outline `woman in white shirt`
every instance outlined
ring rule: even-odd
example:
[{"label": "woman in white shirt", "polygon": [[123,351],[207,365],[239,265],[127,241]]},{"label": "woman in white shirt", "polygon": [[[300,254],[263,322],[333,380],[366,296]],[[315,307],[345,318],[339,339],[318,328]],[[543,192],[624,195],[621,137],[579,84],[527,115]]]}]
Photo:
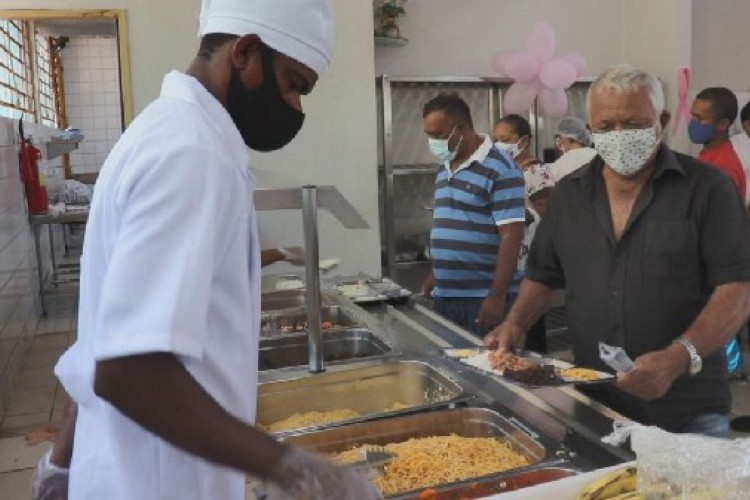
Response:
[{"label": "woman in white shirt", "polygon": [[562,152],[562,156],[558,160],[549,165],[556,182],[572,172],[589,163],[597,154],[595,149],[591,147],[592,143],[591,135],[584,122],[576,117],[567,117],[560,121],[555,135],[557,148]]}]

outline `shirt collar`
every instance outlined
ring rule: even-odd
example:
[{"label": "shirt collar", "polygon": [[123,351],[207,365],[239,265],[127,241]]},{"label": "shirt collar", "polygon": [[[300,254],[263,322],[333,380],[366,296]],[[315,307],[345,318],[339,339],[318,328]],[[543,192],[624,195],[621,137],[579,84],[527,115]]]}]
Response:
[{"label": "shirt collar", "polygon": [[471,164],[476,161],[481,163],[488,155],[492,146],[492,142],[487,134],[483,134],[484,139],[482,143],[468,159],[461,164],[459,166],[455,171],[451,172],[450,166],[450,162],[443,163],[443,167],[447,169],[449,175],[454,175]]},{"label": "shirt collar", "polygon": [[249,156],[248,149],[238,129],[225,107],[193,76],[177,71],[172,71],[164,77],[161,89],[161,97],[181,100],[196,105],[205,116],[208,122],[214,124],[211,128],[215,130],[220,141],[224,143],[233,158],[237,158],[237,163],[244,175],[252,175],[249,170]]}]

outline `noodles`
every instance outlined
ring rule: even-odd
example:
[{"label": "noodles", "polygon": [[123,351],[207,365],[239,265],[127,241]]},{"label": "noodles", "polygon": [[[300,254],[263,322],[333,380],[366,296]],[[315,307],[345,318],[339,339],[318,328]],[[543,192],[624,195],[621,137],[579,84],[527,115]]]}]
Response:
[{"label": "noodles", "polygon": [[[284,419],[268,425],[259,424],[258,427],[267,432],[278,432],[295,429],[332,423],[357,418],[363,415],[355,410],[347,408],[339,409],[321,412],[319,411],[312,411],[301,413],[296,413]],[[395,401],[391,406],[383,410],[385,412],[397,411],[414,406]]]},{"label": "noodles", "polygon": [[269,425],[260,427],[267,432],[277,432],[294,429],[330,423],[356,418],[361,415],[353,410],[347,408],[323,412],[313,411],[302,413],[296,413],[284,419]]},{"label": "noodles", "polygon": [[[423,438],[412,438],[405,442],[388,444],[384,447],[398,456],[384,468],[384,473],[374,479],[374,483],[385,496],[504,471],[529,465],[528,459],[514,450],[509,442],[493,438],[484,438],[462,437],[452,434],[447,436],[439,436]],[[339,463],[352,463],[360,459],[362,449],[369,445],[364,445],[333,455],[333,460]]]}]

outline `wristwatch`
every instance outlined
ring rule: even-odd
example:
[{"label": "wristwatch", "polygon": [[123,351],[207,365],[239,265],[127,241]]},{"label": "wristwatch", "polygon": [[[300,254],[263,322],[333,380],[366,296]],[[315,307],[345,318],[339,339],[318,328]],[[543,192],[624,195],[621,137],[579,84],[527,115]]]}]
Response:
[{"label": "wristwatch", "polygon": [[701,371],[702,367],[702,358],[699,356],[696,348],[692,342],[686,338],[681,336],[674,341],[681,344],[687,350],[690,359],[689,370],[690,375],[695,375]]}]

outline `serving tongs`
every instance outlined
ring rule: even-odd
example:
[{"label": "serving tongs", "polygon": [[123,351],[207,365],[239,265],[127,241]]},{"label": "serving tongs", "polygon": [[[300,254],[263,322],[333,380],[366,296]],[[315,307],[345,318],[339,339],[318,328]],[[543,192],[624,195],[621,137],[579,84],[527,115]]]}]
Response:
[{"label": "serving tongs", "polygon": [[349,467],[364,469],[380,469],[396,458],[396,454],[388,450],[382,446],[368,446],[368,447],[360,451],[360,460],[346,465]]}]

